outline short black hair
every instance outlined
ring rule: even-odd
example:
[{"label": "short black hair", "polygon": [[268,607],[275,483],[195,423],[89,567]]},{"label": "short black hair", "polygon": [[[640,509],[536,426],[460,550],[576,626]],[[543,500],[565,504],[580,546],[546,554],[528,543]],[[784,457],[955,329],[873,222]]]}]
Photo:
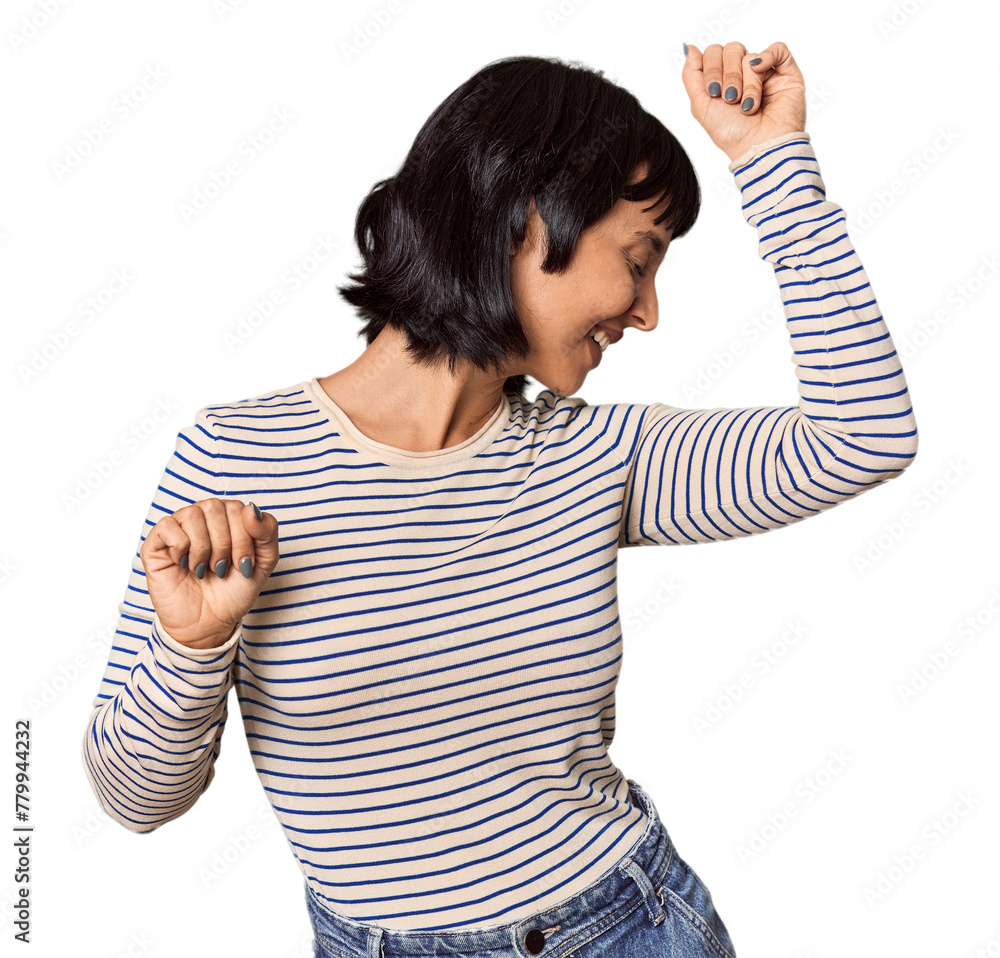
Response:
[{"label": "short black hair", "polygon": [[[362,272],[348,276],[356,285],[337,288],[365,321],[362,332],[369,346],[387,323],[407,334],[407,352],[418,362],[434,364],[447,355],[450,373],[462,357],[487,372],[500,372],[510,357],[526,358],[531,349],[519,320],[510,286],[510,247],[523,243],[532,196],[548,234],[544,272],[562,272],[568,267],[580,233],[608,213],[618,200],[668,199],[668,208],[654,221],[658,224],[670,217],[674,239],[687,234],[697,218],[702,197],[693,164],[675,136],[629,92],[580,62],[533,56],[515,56],[492,61],[453,91],[432,113],[418,133],[397,174],[377,182],[358,209],[354,236],[365,265]],[[524,399],[526,375],[506,379],[504,391]],[[627,185],[641,162],[649,164],[646,178],[634,185]]]}]

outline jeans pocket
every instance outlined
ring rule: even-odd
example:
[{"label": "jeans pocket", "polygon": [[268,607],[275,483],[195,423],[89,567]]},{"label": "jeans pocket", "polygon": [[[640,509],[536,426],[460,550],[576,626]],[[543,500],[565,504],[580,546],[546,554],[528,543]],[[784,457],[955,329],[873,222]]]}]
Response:
[{"label": "jeans pocket", "polygon": [[690,865],[674,850],[670,866],[657,892],[662,892],[661,899],[666,910],[673,909],[705,939],[711,950],[722,958],[736,958],[736,952],[726,926],[715,908],[710,891]]},{"label": "jeans pocket", "polygon": [[354,958],[347,954],[342,947],[323,934],[324,928],[324,919],[312,898],[306,894],[307,911],[314,937],[312,954],[313,958]]},{"label": "jeans pocket", "polygon": [[335,943],[318,932],[314,932],[313,949],[313,958],[355,958]]}]

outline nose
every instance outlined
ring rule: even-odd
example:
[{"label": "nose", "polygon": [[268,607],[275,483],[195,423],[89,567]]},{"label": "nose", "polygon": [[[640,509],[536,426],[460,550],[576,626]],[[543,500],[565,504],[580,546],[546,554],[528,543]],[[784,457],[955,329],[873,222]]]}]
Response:
[{"label": "nose", "polygon": [[624,325],[646,331],[651,331],[656,328],[658,321],[658,302],[651,276],[641,286],[637,295],[627,312]]}]

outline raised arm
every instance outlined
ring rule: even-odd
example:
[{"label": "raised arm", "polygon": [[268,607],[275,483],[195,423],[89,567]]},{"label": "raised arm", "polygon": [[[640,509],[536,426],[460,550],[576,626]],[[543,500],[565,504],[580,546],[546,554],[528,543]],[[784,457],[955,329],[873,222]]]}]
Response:
[{"label": "raised arm", "polygon": [[225,494],[218,464],[218,442],[201,410],[194,425],[181,430],[150,506],[133,560],[128,585],[120,608],[114,642],[82,743],[83,767],[101,807],[114,819],[134,832],[149,832],[188,810],[211,783],[227,716],[227,694],[232,682],[231,670],[242,628],[238,626],[226,642],[215,648],[200,650],[180,644],[165,631],[150,602],[139,552],[148,533],[160,519],[195,501]]},{"label": "raised arm", "polygon": [[901,364],[868,278],[847,233],[844,209],[828,199],[808,133],[794,131],[761,143],[729,164],[740,192],[744,218],[758,231],[760,256],[773,265],[782,298],[798,384],[799,401],[796,406],[692,409],[656,404],[643,408],[640,428],[630,451],[619,545],[676,544],[724,540],[768,531],[816,514],[895,477],[913,461],[918,447],[917,428]]}]

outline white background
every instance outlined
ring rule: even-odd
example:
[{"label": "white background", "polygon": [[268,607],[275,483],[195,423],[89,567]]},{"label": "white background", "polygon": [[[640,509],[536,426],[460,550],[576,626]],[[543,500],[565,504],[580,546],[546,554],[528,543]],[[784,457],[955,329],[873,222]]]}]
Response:
[{"label": "white background", "polygon": [[[589,402],[661,402],[684,407],[791,405],[798,400],[787,332],[779,320],[751,343],[744,325],[775,306],[778,286],[741,214],[726,158],[692,117],[680,76],[682,42],[788,43],[808,82],[808,129],[830,198],[840,205],[902,359],[921,438],[917,461],[902,476],[809,521],[723,546],[626,549],[618,564],[625,645],[613,761],[650,792],[678,849],[708,885],[741,958],[894,954],[951,958],[1000,953],[1000,776],[997,765],[1000,575],[996,556],[997,154],[995,13],[971,2],[611,2],[398,0],[379,26],[387,2],[68,2],[46,16],[43,1],[11,0],[0,13],[3,152],[0,212],[5,456],[0,588],[7,654],[3,680],[9,793],[13,791],[14,719],[32,718],[32,943],[17,954],[96,956],[311,955],[301,875],[253,770],[234,695],[215,782],[189,813],[148,835],[135,835],[101,814],[81,767],[80,741],[103,671],[138,532],[176,434],[202,405],[236,400],[344,367],[361,352],[360,323],[334,290],[359,263],[352,241],[355,209],[376,180],[393,174],[430,111],[468,76],[496,58],[527,53],[585,61],[631,91],[679,137],[699,171],[704,205],[694,232],[673,245],[657,277],[661,319],[655,339],[625,337],[579,391]],[[325,238],[338,247],[271,317],[233,344],[241,319]],[[12,942],[13,837],[1,865],[0,936]],[[242,170],[196,217],[182,212],[232,158]],[[251,162],[240,149],[279,109],[294,117]],[[117,270],[130,279],[89,322],[81,322],[80,304],[108,289]],[[899,689],[951,644],[945,665],[904,703]],[[105,117],[113,126],[92,149],[85,138]],[[145,76],[150,88],[123,114],[122,103]],[[746,671],[753,682],[736,701],[726,690]],[[896,862],[920,846],[909,870]],[[78,333],[53,346],[75,319]]]}]

